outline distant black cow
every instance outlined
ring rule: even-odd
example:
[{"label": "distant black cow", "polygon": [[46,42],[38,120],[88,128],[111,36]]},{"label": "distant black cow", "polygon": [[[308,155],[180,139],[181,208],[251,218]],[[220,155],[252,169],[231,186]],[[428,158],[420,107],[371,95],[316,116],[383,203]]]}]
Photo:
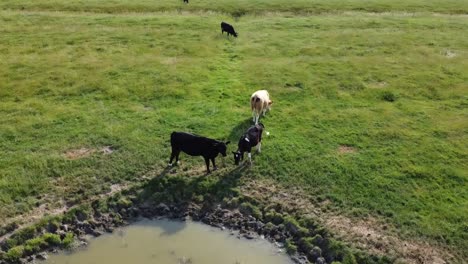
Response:
[{"label": "distant black cow", "polygon": [[221,22],[221,26],[222,34],[225,32],[227,32],[228,37],[230,34],[234,36],[235,37],[237,37],[237,31],[236,33],[232,25],[229,24],[225,22]]},{"label": "distant black cow", "polygon": [[261,123],[259,123],[250,127],[240,138],[238,144],[238,151],[232,152],[234,155],[235,166],[239,164],[240,160],[243,160],[244,152],[248,152],[249,162],[251,163],[251,148],[257,146],[257,151],[261,153],[261,147],[262,133],[264,129],[264,125]]},{"label": "distant black cow", "polygon": [[182,132],[171,132],[171,144],[172,150],[170,159],[169,166],[172,166],[172,162],[175,156],[177,164],[179,160],[179,155],[181,151],[182,151],[189,155],[194,156],[202,156],[204,157],[208,173],[210,173],[209,165],[209,161],[211,160],[215,171],[216,170],[215,159],[220,152],[225,158],[226,154],[227,147],[226,145],[230,142],[223,142],[208,138],[188,133]]},{"label": "distant black cow", "polygon": [[184,3],[189,3],[189,0],[183,0]]}]

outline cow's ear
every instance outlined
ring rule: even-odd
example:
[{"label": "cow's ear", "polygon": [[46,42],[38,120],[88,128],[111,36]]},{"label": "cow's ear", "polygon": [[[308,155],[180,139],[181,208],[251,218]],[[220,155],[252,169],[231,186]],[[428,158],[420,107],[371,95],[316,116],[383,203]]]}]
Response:
[{"label": "cow's ear", "polygon": [[224,144],[227,145],[231,142],[229,141],[228,141]]},{"label": "cow's ear", "polygon": [[233,151],[232,152],[233,154],[237,154],[237,152]]}]

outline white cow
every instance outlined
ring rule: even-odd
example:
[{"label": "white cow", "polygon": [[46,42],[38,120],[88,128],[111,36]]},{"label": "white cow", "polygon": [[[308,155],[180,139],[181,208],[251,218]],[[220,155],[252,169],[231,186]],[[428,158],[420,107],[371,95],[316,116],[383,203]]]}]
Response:
[{"label": "white cow", "polygon": [[269,111],[271,107],[272,102],[269,97],[269,94],[267,90],[258,90],[252,94],[250,102],[251,102],[251,106],[253,118],[253,123],[254,121],[257,125],[260,117],[260,115],[262,112],[264,117],[267,110]]}]

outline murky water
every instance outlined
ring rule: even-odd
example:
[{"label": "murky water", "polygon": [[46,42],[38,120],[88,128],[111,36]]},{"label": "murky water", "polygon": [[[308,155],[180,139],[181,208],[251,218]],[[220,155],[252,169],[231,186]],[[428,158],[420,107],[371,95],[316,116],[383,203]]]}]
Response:
[{"label": "murky water", "polygon": [[266,241],[261,239],[253,240],[239,239],[228,232],[195,222],[181,222],[165,220],[144,220],[118,230],[112,234],[108,234],[92,240],[85,249],[71,254],[64,253],[50,256],[46,264],[100,264],[104,263],[119,264],[137,263],[142,264],[240,264],[288,264],[292,263],[286,255],[278,253],[278,249]]}]

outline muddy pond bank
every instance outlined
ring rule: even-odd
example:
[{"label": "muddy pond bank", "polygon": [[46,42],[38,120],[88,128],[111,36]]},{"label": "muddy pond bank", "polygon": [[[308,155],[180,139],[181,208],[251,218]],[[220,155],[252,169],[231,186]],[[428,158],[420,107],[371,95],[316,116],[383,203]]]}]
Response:
[{"label": "muddy pond bank", "polygon": [[63,215],[44,219],[39,223],[17,231],[9,238],[0,244],[0,263],[26,263],[47,257],[43,252],[85,246],[87,242],[87,236],[100,236],[107,232],[113,232],[116,228],[133,223],[142,217],[150,219],[162,217],[184,221],[190,220],[197,221],[222,229],[235,230],[236,235],[248,239],[256,239],[261,238],[276,244],[289,254],[294,263],[389,263],[393,261],[386,257],[369,255],[337,240],[325,229],[310,218],[304,217],[277,204],[264,204],[250,197],[243,196],[240,192],[237,183],[241,172],[234,172],[222,177],[191,177],[160,175],[136,187],[116,194],[105,199],[99,199],[72,209]]},{"label": "muddy pond bank", "polygon": [[209,264],[225,263],[230,264],[240,263],[247,264],[291,264],[292,262],[284,252],[265,240],[260,239],[256,240],[238,239],[233,233],[196,222],[190,221],[183,222],[164,219],[156,220],[143,219],[128,226],[119,228],[111,234],[106,234],[98,238],[91,240],[86,248],[70,254],[64,253],[50,255],[49,260],[40,263],[47,264],[55,264],[110,263],[119,264],[134,263],[147,264],[154,263],[177,264],[194,264],[198,263]]}]

